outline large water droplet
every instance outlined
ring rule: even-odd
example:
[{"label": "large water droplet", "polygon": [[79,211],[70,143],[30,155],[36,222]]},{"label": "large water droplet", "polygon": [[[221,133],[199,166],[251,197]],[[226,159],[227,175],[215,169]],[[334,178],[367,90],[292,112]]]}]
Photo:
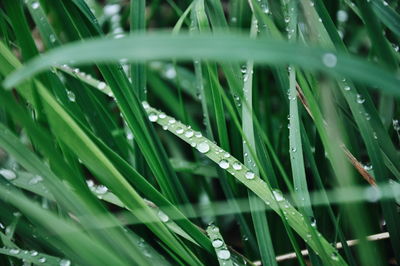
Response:
[{"label": "large water droplet", "polygon": [[210,147],[207,142],[202,142],[198,144],[197,147],[198,151],[202,153],[207,153],[210,149]]},{"label": "large water droplet", "polygon": [[156,122],[158,119],[158,115],[155,113],[150,113],[148,117],[151,122]]},{"label": "large water droplet", "polygon": [[71,261],[67,259],[62,259],[59,264],[61,266],[70,266],[71,265]]},{"label": "large water droplet", "polygon": [[350,91],[351,89],[351,87],[347,85],[344,87],[345,92],[346,91]]},{"label": "large water droplet", "polygon": [[234,170],[241,170],[242,169],[242,165],[240,163],[236,162],[234,162],[232,166]]},{"label": "large water droplet", "polygon": [[95,189],[95,192],[98,194],[103,194],[107,193],[108,189],[106,186],[102,185],[98,185]]},{"label": "large water droplet", "polygon": [[31,252],[30,250],[30,254],[33,258],[34,257],[38,255],[38,252],[34,250],[32,250]]},{"label": "large water droplet", "polygon": [[166,69],[165,73],[165,77],[169,79],[173,79],[175,78],[177,73],[176,72],[175,68],[171,66],[170,66]]},{"label": "large water droplet", "polygon": [[39,8],[40,4],[40,3],[36,1],[32,3],[31,6],[34,10],[35,9]]},{"label": "large water droplet", "polygon": [[229,162],[228,161],[223,159],[223,161],[222,159],[219,163],[219,165],[222,169],[226,169],[229,168]]},{"label": "large water droplet", "polygon": [[218,258],[223,259],[221,260],[225,260],[229,259],[231,254],[230,253],[228,250],[219,250],[217,253]]},{"label": "large water droplet", "polygon": [[20,250],[16,248],[13,248],[9,250],[9,253],[13,255],[16,255],[20,253]]},{"label": "large water droplet", "polygon": [[[100,82],[97,84],[97,88],[100,90],[102,90],[106,88],[106,83],[104,82]],[[146,109],[146,107],[144,106],[146,103],[148,108],[148,103],[146,102],[144,102],[142,103],[144,108]]]},{"label": "large water droplet", "polygon": [[337,20],[340,22],[346,22],[348,18],[348,13],[346,11],[342,10],[338,10],[337,13]]},{"label": "large water droplet", "polygon": [[161,210],[158,212],[158,216],[162,222],[167,222],[169,221],[169,217],[163,212]]},{"label": "large water droplet", "polygon": [[178,134],[182,134],[184,131],[185,130],[181,127],[179,127],[176,129],[176,133]]},{"label": "large water droplet", "polygon": [[215,248],[219,248],[223,245],[223,241],[219,239],[216,239],[212,241],[212,246]]},{"label": "large water droplet", "polygon": [[322,60],[323,64],[327,67],[331,68],[335,67],[337,63],[337,59],[336,55],[335,55],[331,53],[327,53],[323,55]]},{"label": "large water droplet", "polygon": [[248,170],[245,174],[246,179],[250,180],[255,178],[255,174],[253,172],[249,171]]},{"label": "large water droplet", "polygon": [[283,201],[284,199],[284,198],[281,192],[277,190],[273,190],[273,192],[274,196],[277,201]]},{"label": "large water droplet", "polygon": [[48,260],[44,257],[41,258],[37,261],[40,263],[44,263]]},{"label": "large water droplet", "polygon": [[16,173],[10,170],[6,169],[0,169],[0,175],[2,175],[5,179],[10,180],[12,180],[16,178],[17,177]]},{"label": "large water droplet", "polygon": [[162,119],[166,118],[166,114],[162,112],[157,116],[161,119]]},{"label": "large water droplet", "polygon": [[194,133],[194,131],[193,130],[189,130],[185,132],[185,137],[189,138],[193,137]]},{"label": "large water droplet", "polygon": [[107,16],[112,16],[116,14],[120,11],[121,7],[120,5],[116,4],[108,4],[110,5],[106,5],[103,10],[104,10],[104,14]]}]

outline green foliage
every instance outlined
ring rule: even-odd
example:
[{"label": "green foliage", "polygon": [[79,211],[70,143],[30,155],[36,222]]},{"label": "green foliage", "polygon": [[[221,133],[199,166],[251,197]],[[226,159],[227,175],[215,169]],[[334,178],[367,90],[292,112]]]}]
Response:
[{"label": "green foliage", "polygon": [[[242,265],[251,264],[284,265],[381,265],[400,260],[400,241],[399,204],[400,200],[399,45],[399,6],[396,1],[258,0],[129,1],[63,0],[3,0],[0,4],[0,220],[0,264],[79,265]],[[369,237],[384,232],[388,239]]]}]

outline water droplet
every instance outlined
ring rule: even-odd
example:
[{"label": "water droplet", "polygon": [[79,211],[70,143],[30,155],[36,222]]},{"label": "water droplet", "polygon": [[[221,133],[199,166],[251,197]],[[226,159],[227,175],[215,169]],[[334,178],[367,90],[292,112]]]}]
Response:
[{"label": "water droplet", "polygon": [[215,248],[219,248],[223,245],[223,241],[219,239],[216,239],[212,241],[212,246]]},{"label": "water droplet", "polygon": [[35,176],[31,179],[30,180],[28,183],[30,185],[34,185],[42,181],[43,179],[41,176],[37,175]]},{"label": "water droplet", "polygon": [[338,10],[336,16],[337,14],[337,20],[340,22],[346,22],[348,19],[348,13],[346,11],[342,10]]},{"label": "water droplet", "polygon": [[229,153],[225,153],[224,156],[225,158],[229,158],[231,155]]},{"label": "water droplet", "polygon": [[[100,90],[102,90],[106,88],[106,83],[104,82],[100,82],[97,84],[97,88]],[[147,104],[147,109],[149,107],[147,102],[144,102],[142,103],[144,108],[146,109],[146,107],[143,105]]]},{"label": "water droplet", "polygon": [[275,198],[279,203],[279,201],[283,201],[284,200],[283,196],[281,192],[277,190],[273,190],[273,193]]},{"label": "water droplet", "polygon": [[109,4],[105,6],[103,10],[104,10],[104,15],[108,16],[112,16],[117,14],[120,11],[121,7],[120,5],[116,4]]},{"label": "water droplet", "polygon": [[2,175],[5,179],[10,180],[16,179],[17,177],[16,173],[10,170],[6,169],[0,169],[0,175]]},{"label": "water droplet", "polygon": [[357,95],[357,101],[356,99],[357,103],[362,104],[366,101],[365,100],[362,95],[358,94]]},{"label": "water droplet", "polygon": [[165,74],[164,72],[166,78],[170,79],[174,79],[175,78],[177,74],[175,68],[171,66],[170,66],[165,70]]},{"label": "water droplet", "polygon": [[399,120],[395,119],[392,120],[393,127],[395,131],[400,131],[400,125]]},{"label": "water droplet", "polygon": [[322,58],[322,61],[325,66],[331,68],[335,67],[337,63],[337,59],[336,55],[335,55],[332,53],[325,53]]},{"label": "water droplet", "polygon": [[166,118],[166,114],[162,112],[157,116],[161,119],[162,119]]},{"label": "water droplet", "polygon": [[40,4],[40,3],[36,1],[32,3],[31,6],[34,10],[35,9],[39,8]]},{"label": "water droplet", "polygon": [[147,109],[151,106],[147,103],[149,102],[144,101],[143,100],[142,105],[144,109]]},{"label": "water droplet", "polygon": [[332,253],[331,255],[331,259],[335,261],[339,261],[339,258],[336,253]]},{"label": "water droplet", "polygon": [[217,254],[218,258],[223,259],[221,260],[225,260],[229,259],[231,254],[230,253],[228,250],[220,250],[216,252],[218,253]]},{"label": "water droplet", "polygon": [[107,193],[108,189],[106,186],[102,185],[98,185],[95,189],[95,192],[98,194],[103,194]]},{"label": "water droplet", "polygon": [[245,174],[246,179],[250,180],[255,178],[255,174],[253,172],[249,171],[248,170]]},{"label": "water droplet", "polygon": [[285,17],[284,19],[285,23],[289,23],[290,21],[290,17]]},{"label": "water droplet", "polygon": [[37,261],[40,263],[44,263],[48,260],[44,257],[41,258]]},{"label": "water droplet", "polygon": [[367,201],[372,202],[377,202],[381,197],[381,192],[378,188],[370,186],[365,189],[365,195],[364,195]]},{"label": "water droplet", "polygon": [[202,142],[198,144],[197,147],[198,151],[202,153],[207,153],[210,149],[210,147],[207,142]]},{"label": "water droplet", "polygon": [[242,169],[242,165],[240,163],[236,162],[234,162],[232,166],[233,166],[233,169],[237,170],[241,170]]},{"label": "water droplet", "polygon": [[150,113],[148,117],[151,122],[156,122],[158,119],[158,115],[155,113]]},{"label": "water droplet", "polygon": [[90,179],[88,180],[86,180],[87,187],[88,186],[91,190],[94,186],[94,181]]},{"label": "water droplet", "polygon": [[169,217],[163,212],[161,210],[159,211],[158,212],[158,216],[163,223],[164,221],[164,223],[169,221]]},{"label": "water droplet", "polygon": [[50,34],[49,37],[51,43],[54,43],[56,40],[56,38],[54,34]]},{"label": "water droplet", "polygon": [[177,122],[176,121],[174,118],[171,118],[168,122],[169,124],[173,124]]},{"label": "water droplet", "polygon": [[194,133],[194,131],[193,130],[189,130],[185,132],[185,137],[189,138],[193,137]]},{"label": "water droplet", "polygon": [[195,135],[196,138],[201,138],[202,136],[203,135],[199,132],[196,132]]},{"label": "water droplet", "polygon": [[67,96],[69,100],[69,101],[74,102],[75,102],[76,98],[75,94],[71,91],[69,90],[67,90]]},{"label": "water droplet", "polygon": [[316,226],[316,219],[313,217],[311,217],[311,226],[315,228]]},{"label": "water droplet", "polygon": [[229,162],[228,161],[223,159],[223,161],[222,159],[219,163],[219,165],[222,169],[226,169],[229,168]]},{"label": "water droplet", "polygon": [[31,252],[30,250],[30,254],[33,258],[34,257],[38,255],[38,252],[34,250],[32,250]]},{"label": "water droplet", "polygon": [[350,91],[351,89],[351,87],[347,85],[344,87],[345,92],[346,91]]},{"label": "water droplet", "polygon": [[13,255],[16,255],[20,253],[20,250],[16,248],[13,248],[9,250],[9,253]]},{"label": "water droplet", "polygon": [[181,127],[177,127],[179,128],[176,128],[176,133],[178,134],[182,134],[184,131],[185,130]]},{"label": "water droplet", "polygon": [[71,265],[71,261],[67,259],[62,259],[59,264],[61,266],[70,266]]}]

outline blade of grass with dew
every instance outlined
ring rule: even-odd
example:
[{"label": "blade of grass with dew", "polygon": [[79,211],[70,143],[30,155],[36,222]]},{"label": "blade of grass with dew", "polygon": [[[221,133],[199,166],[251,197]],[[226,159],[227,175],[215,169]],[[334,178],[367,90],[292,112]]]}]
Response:
[{"label": "blade of grass with dew", "polygon": [[[245,101],[242,105],[243,106],[242,113],[242,126],[244,133],[247,137],[247,143],[243,145],[244,165],[250,169],[255,174],[259,175],[259,171],[257,167],[253,162],[253,160],[247,145],[253,147],[253,150],[257,151],[255,146],[254,131],[252,119],[252,105],[253,97],[252,99],[253,81],[253,63],[249,61],[246,66],[246,73],[245,73],[243,93]],[[275,252],[272,243],[270,231],[265,212],[255,211],[259,206],[263,206],[264,202],[250,191],[248,194],[250,207],[252,210],[251,214],[254,226],[261,259],[264,265],[277,265],[275,257]],[[254,17],[252,20],[252,25],[250,31],[250,36],[255,38],[257,34],[257,21]],[[245,107],[249,105],[249,109]]]},{"label": "blade of grass with dew", "polygon": [[[289,151],[292,170],[293,183],[295,191],[295,198],[298,203],[299,201],[299,211],[303,214],[308,225],[311,226],[311,220],[314,215],[311,205],[305,171],[303,153],[303,144],[301,138],[301,121],[299,113],[296,83],[296,71],[294,67],[290,65],[289,68],[289,119]],[[297,39],[298,8],[299,8],[297,1],[289,1],[287,5],[286,18],[289,19],[288,24],[288,40],[294,43]],[[309,253],[313,265],[320,265],[320,262],[315,253],[310,248]],[[309,237],[316,237],[314,232],[311,230]]]},{"label": "blade of grass with dew", "polygon": [[62,259],[42,253],[33,253],[37,255],[33,256],[31,255],[33,254],[27,250],[22,250],[18,248],[0,248],[0,254],[2,254],[20,259],[22,261],[35,264],[44,265],[59,265],[62,263],[70,263],[70,261],[66,259]]},{"label": "blade of grass with dew", "polygon": [[231,255],[229,250],[228,250],[226,245],[219,231],[219,228],[214,225],[211,225],[207,227],[207,233],[211,240],[216,253],[218,258],[219,263],[221,266],[223,265],[232,266],[234,265],[232,261],[231,260]]},{"label": "blade of grass with dew", "polygon": [[[216,64],[205,61],[196,63],[198,66],[197,75],[200,83],[204,78],[205,84],[200,84],[200,92],[203,110],[206,115],[205,119],[207,128],[208,137],[211,139],[216,139],[225,150],[229,151],[230,149],[224,110],[220,94],[221,86],[218,79]],[[237,187],[233,178],[220,169],[216,169],[221,177],[220,180],[221,185],[226,196],[230,201],[233,208],[237,209],[238,207],[235,201],[235,197],[237,194]],[[194,6],[192,16],[198,28],[198,32],[209,32],[210,28],[207,15],[205,11],[205,4],[203,0],[198,0]],[[256,242],[244,215],[238,212],[238,219],[240,224],[240,228],[248,239],[247,244],[251,246],[251,250],[257,250]],[[213,125],[216,125],[216,130],[213,130]]]}]

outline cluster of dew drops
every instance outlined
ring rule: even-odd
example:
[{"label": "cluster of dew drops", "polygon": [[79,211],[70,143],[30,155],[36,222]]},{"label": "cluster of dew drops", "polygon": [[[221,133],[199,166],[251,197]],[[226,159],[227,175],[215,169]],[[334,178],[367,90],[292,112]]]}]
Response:
[{"label": "cluster of dew drops", "polygon": [[[23,255],[27,255],[32,257],[33,258],[39,256],[39,254],[37,251],[33,250],[30,251],[26,250],[21,250],[18,248],[12,248],[8,250],[9,254],[14,256]],[[58,265],[61,266],[69,266],[71,265],[71,261],[67,259],[60,259]],[[39,263],[45,263],[47,262],[47,258],[45,257],[41,257],[36,260]]]},{"label": "cluster of dew drops", "polygon": [[[218,163],[219,167],[225,170],[229,170],[234,176],[238,171],[242,171],[244,168],[242,164],[231,156],[228,152],[226,152],[203,137],[201,133],[194,130],[189,127],[182,124],[175,119],[166,115],[165,113],[161,112],[157,112],[153,110],[147,102],[143,102],[143,107],[148,113],[148,119],[152,122],[158,122],[162,125],[163,129],[171,131],[182,138],[189,143],[192,147],[197,149],[200,153],[205,154],[209,154],[209,152],[213,152],[218,157],[220,157]],[[255,179],[256,175],[251,171],[247,170],[244,175],[246,179],[251,180]]]}]

